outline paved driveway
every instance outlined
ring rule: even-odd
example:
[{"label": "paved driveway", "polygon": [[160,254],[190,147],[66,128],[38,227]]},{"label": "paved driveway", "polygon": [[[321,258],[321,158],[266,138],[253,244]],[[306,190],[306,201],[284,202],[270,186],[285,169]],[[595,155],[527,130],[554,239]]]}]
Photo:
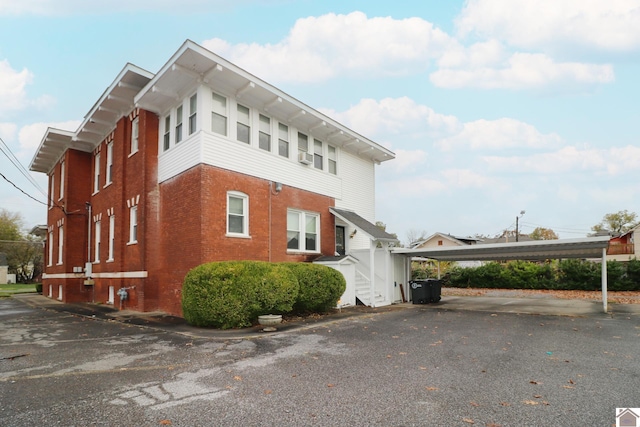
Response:
[{"label": "paved driveway", "polygon": [[293,329],[256,338],[194,338],[172,331],[75,316],[28,306],[14,298],[0,301],[0,425],[15,426],[49,425],[80,426],[423,426],[608,426],[615,425],[615,407],[640,407],[640,344],[640,326],[638,316],[594,314],[583,318],[449,310],[417,306],[334,321],[306,329]]}]

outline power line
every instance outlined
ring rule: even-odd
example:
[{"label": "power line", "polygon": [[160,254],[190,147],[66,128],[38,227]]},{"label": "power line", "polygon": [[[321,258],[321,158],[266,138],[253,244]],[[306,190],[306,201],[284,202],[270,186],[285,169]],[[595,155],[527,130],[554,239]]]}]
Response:
[{"label": "power line", "polygon": [[[6,142],[0,138],[0,150],[18,170],[40,193],[46,197],[48,197],[44,190],[38,184],[33,177],[26,169],[18,159],[12,151]],[[2,147],[3,144],[4,150]],[[11,154],[11,156],[8,155]]]},{"label": "power line", "polygon": [[4,179],[10,184],[25,195],[35,201],[46,206],[47,206],[47,203],[41,201],[35,198],[29,194],[27,193],[11,181],[1,173],[0,172],[0,176]]}]

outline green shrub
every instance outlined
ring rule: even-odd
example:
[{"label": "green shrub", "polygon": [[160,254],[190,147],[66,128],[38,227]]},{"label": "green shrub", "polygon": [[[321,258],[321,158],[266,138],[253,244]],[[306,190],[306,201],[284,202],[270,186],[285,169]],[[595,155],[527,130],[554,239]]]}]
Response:
[{"label": "green shrub", "polygon": [[635,258],[628,261],[626,266],[627,268],[627,276],[628,284],[629,288],[626,290],[635,291],[640,290],[640,260]]},{"label": "green shrub", "polygon": [[295,263],[291,262],[279,264],[289,269],[296,276],[299,286],[299,293],[293,309],[296,313],[313,312],[325,312],[336,306],[339,299],[345,291],[346,287],[346,281],[342,273],[330,267],[318,264],[304,263]]},{"label": "green shrub", "polygon": [[295,276],[289,269],[283,266],[266,262],[252,261],[231,261],[229,262],[215,262],[201,265],[191,270],[185,277],[182,292],[182,307],[185,320],[192,325],[201,326],[211,326],[225,329],[250,326],[261,314],[279,314],[291,311],[298,295],[299,286]]},{"label": "green shrub", "polygon": [[42,294],[42,290],[43,286],[42,283],[36,283],[35,287],[36,291],[38,294]]}]

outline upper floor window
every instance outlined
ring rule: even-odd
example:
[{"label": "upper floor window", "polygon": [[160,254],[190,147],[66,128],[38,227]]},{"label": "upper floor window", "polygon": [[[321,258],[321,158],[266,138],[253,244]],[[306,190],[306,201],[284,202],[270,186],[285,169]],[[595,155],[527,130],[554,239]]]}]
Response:
[{"label": "upper floor window", "polygon": [[129,240],[128,244],[137,243],[138,215],[137,211],[138,209],[137,205],[135,206],[131,206],[130,209]]},{"label": "upper floor window", "polygon": [[213,100],[212,113],[212,131],[221,135],[227,136],[227,99],[224,97],[215,93],[212,93]]},{"label": "upper floor window", "polygon": [[298,132],[298,151],[301,152],[308,152],[308,139],[307,135]]},{"label": "upper floor window", "polygon": [[248,196],[242,192],[227,192],[227,235],[249,236],[248,227]]},{"label": "upper floor window", "polygon": [[175,136],[175,140],[176,144],[182,141],[182,131],[183,125],[182,127],[183,115],[183,106],[181,105],[177,108],[176,115],[176,121]]},{"label": "upper floor window", "polygon": [[288,210],[287,215],[287,249],[306,252],[319,252],[319,221],[320,217],[319,214],[294,210]]},{"label": "upper floor window", "polygon": [[132,154],[138,151],[139,145],[139,118],[137,117],[132,121],[131,136],[131,142],[130,153]]},{"label": "upper floor window", "polygon": [[95,224],[94,248],[94,263],[99,263],[100,261],[100,256],[101,234],[101,221],[96,221]]},{"label": "upper floor window", "polygon": [[106,174],[106,178],[105,187],[110,184],[112,183],[113,175],[113,142],[109,142],[107,145],[107,159]]},{"label": "upper floor window", "polygon": [[100,152],[99,152],[95,154],[94,159],[94,193],[96,193],[99,191],[100,179]]},{"label": "upper floor window", "polygon": [[269,117],[259,114],[259,148],[267,151],[271,151],[271,122]]},{"label": "upper floor window", "polygon": [[323,151],[322,142],[316,139],[314,139],[314,167],[317,169],[323,169]]},{"label": "upper floor window", "polygon": [[55,172],[52,172],[49,178],[50,179],[49,200],[49,206],[50,210],[54,205],[55,189]]},{"label": "upper floor window", "polygon": [[197,128],[197,93],[190,97],[189,106],[189,135],[193,134]]},{"label": "upper floor window", "polygon": [[170,148],[170,138],[171,124],[171,120],[170,115],[165,116],[164,125],[163,146],[163,150],[166,151]]},{"label": "upper floor window", "polygon": [[48,247],[48,259],[47,266],[52,266],[53,264],[53,231],[49,231],[48,234],[48,239],[47,243]]},{"label": "upper floor window", "polygon": [[281,123],[279,123],[278,130],[278,138],[279,136],[278,145],[278,151],[279,155],[285,157],[289,158],[289,131],[288,126]]},{"label": "upper floor window", "polygon": [[109,215],[109,230],[108,253],[108,257],[107,261],[113,261],[114,259],[115,236],[115,215],[111,215],[110,217]]},{"label": "upper floor window", "polygon": [[65,168],[65,163],[64,161],[60,163],[60,174],[59,195],[59,200],[61,200],[64,196],[64,188]]},{"label": "upper floor window", "polygon": [[57,229],[59,230],[58,241],[58,259],[57,264],[59,265],[63,263],[63,257],[64,237],[64,228],[65,227],[61,226]]},{"label": "upper floor window", "polygon": [[237,140],[245,143],[250,144],[250,135],[251,131],[250,122],[250,110],[246,107],[239,104],[237,106]]},{"label": "upper floor window", "polygon": [[332,174],[337,174],[337,161],[336,148],[333,146],[329,145],[328,148],[328,171]]}]

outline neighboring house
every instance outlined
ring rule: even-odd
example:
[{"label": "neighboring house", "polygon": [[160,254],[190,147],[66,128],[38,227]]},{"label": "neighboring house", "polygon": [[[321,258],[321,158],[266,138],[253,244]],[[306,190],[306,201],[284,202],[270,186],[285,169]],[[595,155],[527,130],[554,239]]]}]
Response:
[{"label": "neighboring house", "polygon": [[607,251],[607,260],[626,261],[637,258],[636,243],[640,235],[640,224],[627,232],[615,237],[611,237]]},{"label": "neighboring house", "polygon": [[0,253],[0,284],[5,284],[9,283],[8,269],[8,265],[7,258],[5,253]]},{"label": "neighboring house", "polygon": [[[387,244],[394,238],[386,233],[366,233],[375,222],[375,165],[394,158],[393,153],[191,41],[186,41],[156,75],[128,63],[89,111],[76,132],[48,128],[29,168],[49,175],[49,200],[43,294],[67,302],[95,301],[143,311],[160,310],[181,316],[181,293],[183,277],[191,268],[206,262],[223,260],[308,261],[341,253],[348,255],[363,251],[369,255],[350,258],[371,289],[370,305],[393,303],[394,267]],[[346,294],[344,298],[355,303],[355,297]]]},{"label": "neighboring house", "polygon": [[[460,246],[474,245],[482,242],[481,239],[469,237],[460,237],[438,232],[437,232],[412,246],[412,249],[423,249],[443,247]],[[457,261],[456,264],[461,267],[476,267],[483,264],[479,261]],[[415,257],[411,260],[418,262],[429,262],[425,258]]]}]

